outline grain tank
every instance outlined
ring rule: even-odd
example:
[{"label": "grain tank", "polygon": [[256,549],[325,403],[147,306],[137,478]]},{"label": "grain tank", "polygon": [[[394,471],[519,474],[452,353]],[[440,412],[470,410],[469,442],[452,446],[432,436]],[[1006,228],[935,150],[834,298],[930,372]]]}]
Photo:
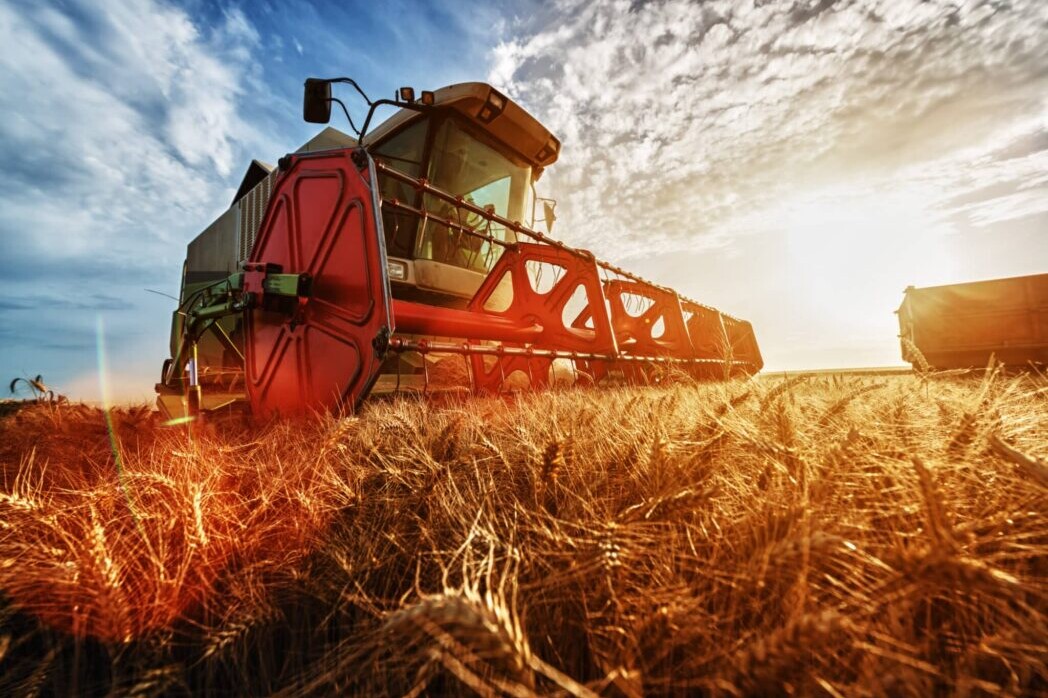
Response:
[{"label": "grain tank", "polygon": [[937,369],[969,368],[986,366],[992,354],[999,361],[1011,366],[1048,365],[1048,273],[1025,276],[920,288],[908,287],[898,312],[903,359],[920,369],[922,362],[913,347],[917,349],[930,366]]}]

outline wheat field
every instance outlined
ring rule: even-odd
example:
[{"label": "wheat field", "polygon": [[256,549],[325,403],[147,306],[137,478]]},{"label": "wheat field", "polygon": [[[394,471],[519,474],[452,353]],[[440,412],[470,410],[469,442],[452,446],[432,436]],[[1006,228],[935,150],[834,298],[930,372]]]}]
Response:
[{"label": "wheat field", "polygon": [[217,424],[164,428],[144,406],[103,412],[79,405],[32,405],[0,418],[0,695],[279,695],[742,696],[775,695],[891,696],[1048,694],[1048,384],[1039,374],[983,374],[881,377],[824,376],[542,393],[438,402],[406,398],[370,402],[357,416],[255,425]]}]

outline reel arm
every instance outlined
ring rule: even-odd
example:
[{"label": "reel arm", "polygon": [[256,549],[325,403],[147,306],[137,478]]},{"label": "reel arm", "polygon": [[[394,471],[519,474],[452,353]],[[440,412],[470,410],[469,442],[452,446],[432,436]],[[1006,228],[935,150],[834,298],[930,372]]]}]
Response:
[{"label": "reel arm", "polygon": [[240,357],[244,355],[217,321],[221,319],[256,309],[285,313],[293,321],[312,295],[312,278],[308,273],[286,274],[279,265],[245,263],[243,272],[238,272],[194,294],[187,302],[179,345],[162,378],[164,386],[188,388],[188,412],[192,417],[199,413],[201,391],[197,369],[197,344],[208,331],[214,332],[222,344],[234,349]]}]

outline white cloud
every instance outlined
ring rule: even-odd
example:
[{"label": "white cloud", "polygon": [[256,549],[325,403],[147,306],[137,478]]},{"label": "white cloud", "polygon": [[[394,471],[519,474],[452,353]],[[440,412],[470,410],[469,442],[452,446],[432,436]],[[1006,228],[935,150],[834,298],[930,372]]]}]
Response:
[{"label": "white cloud", "polygon": [[191,210],[198,220],[213,212],[228,193],[225,177],[237,166],[238,134],[246,130],[237,115],[239,87],[250,47],[258,39],[239,12],[228,14],[224,24],[205,37],[183,12],[146,0],[114,4],[104,9],[81,7],[92,14],[92,37],[51,10],[0,8],[0,29],[7,38],[0,62],[0,108],[8,116],[0,126],[0,138],[23,167],[37,169],[38,185],[29,184],[15,199],[5,201],[5,209],[25,236],[25,244],[53,255],[56,251],[44,231],[62,234],[68,253],[84,254],[91,251],[151,254],[149,243],[185,238],[181,218]]},{"label": "white cloud", "polygon": [[[97,3],[84,1],[57,8],[32,4],[0,4],[0,31],[5,38],[0,54],[0,146],[7,172],[0,200],[5,215],[0,223],[0,267],[7,280],[34,297],[55,297],[66,301],[8,313],[4,322],[27,329],[0,347],[0,367],[7,371],[34,370],[42,363],[71,375],[94,362],[90,344],[94,314],[69,310],[69,301],[100,290],[129,302],[129,310],[106,309],[121,352],[159,364],[165,352],[170,301],[144,292],[145,286],[175,292],[186,241],[227,204],[247,151],[257,153],[257,130],[241,116],[246,88],[257,80],[252,55],[260,36],[240,10],[225,12],[215,26],[201,26],[181,9],[156,0]],[[140,377],[148,390],[154,379],[152,370]],[[41,342],[53,347],[41,354]]]},{"label": "white cloud", "polygon": [[[668,0],[648,3],[602,0],[594,3],[560,2],[557,14],[518,39],[501,43],[492,53],[489,77],[541,117],[564,142],[561,158],[545,186],[566,203],[559,232],[579,244],[614,248],[620,257],[662,250],[722,245],[735,232],[753,224],[755,210],[773,214],[778,204],[803,191],[849,181],[859,188],[920,186],[933,209],[1000,178],[1027,183],[1044,159],[998,163],[992,155],[1012,142],[1047,130],[1044,95],[1048,89],[1048,4],[1035,0],[998,3],[901,0],[845,0],[807,3]],[[1048,211],[1048,196],[1029,190],[951,210],[981,223]]]},{"label": "white cloud", "polygon": [[[0,107],[7,116],[0,128],[4,147],[17,153],[18,167],[39,168],[39,187],[30,186],[16,199],[5,201],[5,211],[19,223],[27,245],[55,252],[46,232],[61,234],[70,252],[84,253],[93,248],[109,249],[129,243],[126,253],[150,254],[142,242],[171,240],[172,228],[183,228],[178,218],[187,211],[211,212],[226,195],[224,182],[215,178],[232,172],[237,142],[248,132],[236,114],[240,69],[234,49],[220,61],[194,25],[178,10],[149,2],[115,3],[95,18],[105,36],[104,53],[91,49],[101,42],[89,41],[52,12],[0,8],[0,29],[7,38],[0,61]],[[232,41],[244,38],[243,17],[232,14],[213,40]],[[58,27],[67,44],[47,40],[46,27]],[[138,227],[138,235],[128,241],[127,227]]]}]

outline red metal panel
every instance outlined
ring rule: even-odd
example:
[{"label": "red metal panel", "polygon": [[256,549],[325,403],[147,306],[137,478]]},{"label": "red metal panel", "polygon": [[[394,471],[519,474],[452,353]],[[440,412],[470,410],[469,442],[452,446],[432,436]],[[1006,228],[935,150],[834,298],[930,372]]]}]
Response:
[{"label": "red metal panel", "polygon": [[760,371],[763,367],[763,359],[758,346],[753,328],[750,322],[729,317],[723,316],[724,325],[732,348],[734,362],[745,364],[745,370],[751,374]]},{"label": "red metal panel", "polygon": [[729,353],[730,346],[726,332],[722,314],[715,309],[685,302],[682,306],[684,311],[690,314],[686,324],[691,338],[696,357],[718,360],[723,360]]},{"label": "red metal panel", "polygon": [[501,341],[516,343],[537,342],[543,335],[543,327],[535,323],[519,322],[494,314],[427,305],[398,299],[393,301],[392,305],[397,331],[407,334],[434,335],[476,340]]},{"label": "red metal panel", "polygon": [[[616,349],[615,339],[604,306],[604,296],[595,260],[567,249],[532,243],[520,243],[504,252],[469,304],[470,311],[508,319],[521,323],[539,325],[541,334],[532,341],[536,347],[573,351],[614,354]],[[536,292],[529,280],[527,267],[529,263],[549,264],[563,270],[556,282],[543,293]],[[566,307],[579,287],[584,290],[587,304],[585,312],[596,307],[600,312],[588,314],[592,319],[591,327],[577,321],[566,327],[563,316]],[[506,274],[510,275],[512,294],[508,307],[502,311],[484,309],[498,290]]]},{"label": "red metal panel", "polygon": [[[653,285],[631,280],[613,279],[605,283],[605,293],[609,301],[611,321],[620,350],[627,354],[653,356],[668,356],[685,359],[694,357],[694,351],[684,319],[680,300],[676,293]],[[651,300],[651,306],[635,317],[628,310],[626,297],[632,295]],[[661,320],[662,331],[657,337],[652,335]]]},{"label": "red metal panel", "polygon": [[286,172],[279,177],[251,257],[251,263],[278,264],[285,273],[309,273],[313,279],[311,296],[293,315],[258,309],[246,314],[245,370],[247,394],[253,410],[257,415],[288,414],[356,405],[365,396],[377,375],[380,362],[372,342],[389,329],[388,290],[384,273],[385,261],[368,170],[360,171],[350,158],[350,151],[342,150],[319,154],[292,156]]},{"label": "red metal panel", "polygon": [[[748,373],[755,373],[763,367],[763,363],[751,323],[725,315],[716,309],[683,300],[682,306],[685,313],[689,315],[687,325],[694,349],[696,358],[708,359],[724,362],[729,361],[739,369]],[[712,366],[705,369],[708,374],[718,376],[724,372],[722,367]]]},{"label": "red metal panel", "polygon": [[[500,320],[539,328],[537,337],[510,342],[509,346],[522,346],[525,341],[537,348],[611,355],[617,354],[617,346],[607,313],[603,289],[595,259],[590,255],[546,244],[518,243],[504,252],[469,304],[472,313],[486,318],[485,323],[494,327]],[[518,371],[528,376],[532,387],[543,387],[548,384],[552,361],[548,358],[515,356],[496,356],[494,361],[480,356],[471,357],[475,383],[479,391],[498,392],[507,377]],[[529,278],[528,264],[548,265],[559,270],[557,279],[543,293],[536,290]],[[580,288],[586,303],[570,324],[565,324],[564,313]],[[492,301],[507,302],[505,309],[488,309]],[[500,299],[499,294],[508,292],[508,298]],[[603,372],[603,366],[592,372]]]},{"label": "red metal panel", "polygon": [[474,355],[469,357],[472,367],[475,390],[484,393],[498,393],[504,389],[507,379],[518,372],[528,377],[529,387],[536,389],[548,387],[553,360],[548,358],[529,356],[497,356],[486,364],[483,356]]}]

